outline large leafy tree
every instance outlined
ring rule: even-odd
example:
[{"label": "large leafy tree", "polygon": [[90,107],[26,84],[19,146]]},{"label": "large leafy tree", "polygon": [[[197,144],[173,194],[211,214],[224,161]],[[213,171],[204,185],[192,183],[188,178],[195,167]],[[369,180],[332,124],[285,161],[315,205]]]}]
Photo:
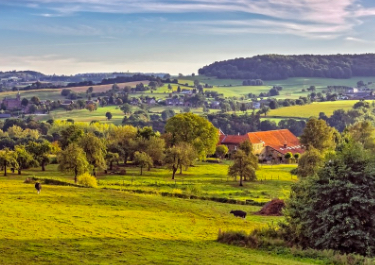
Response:
[{"label": "large leafy tree", "polygon": [[34,158],[26,149],[24,145],[16,145],[15,148],[14,157],[16,162],[14,165],[15,169],[17,170],[19,175],[21,175],[23,169],[26,169],[33,166],[37,166],[39,164],[38,163]]},{"label": "large leafy tree", "polygon": [[361,121],[351,126],[348,130],[349,132],[352,136],[353,140],[359,142],[364,145],[365,150],[366,149],[375,149],[375,139],[374,137],[375,133],[375,129],[372,124],[368,121]]},{"label": "large leafy tree", "polygon": [[96,176],[96,168],[106,169],[106,165],[105,156],[107,151],[106,146],[102,140],[97,137],[92,133],[88,133],[81,137],[79,144],[81,148],[82,148],[86,155],[87,160],[92,167],[93,171],[93,175]]},{"label": "large leafy tree", "polygon": [[304,153],[298,161],[297,176],[302,177],[314,176],[316,173],[324,163],[324,155],[318,150],[314,148],[310,148],[309,150]]},{"label": "large leafy tree", "polygon": [[106,158],[105,156],[106,161],[109,166],[109,170],[112,170],[113,168],[113,163],[115,162],[119,162],[119,155],[118,153],[108,152],[107,151]]},{"label": "large leafy tree", "polygon": [[139,168],[140,166],[140,175],[143,175],[143,168],[147,167],[149,168],[153,166],[153,161],[151,157],[146,153],[144,152],[140,152],[136,151],[134,155],[134,162]]},{"label": "large leafy tree", "polygon": [[83,149],[76,144],[72,143],[72,144],[68,145],[66,149],[60,152],[57,157],[57,160],[59,164],[58,168],[60,171],[67,172],[74,172],[74,177],[75,183],[77,182],[77,178],[78,174],[81,174],[88,171],[90,166],[87,160],[86,155]]},{"label": "large leafy tree", "polygon": [[0,151],[0,164],[4,171],[4,176],[7,176],[7,167],[17,165],[17,161],[16,161],[14,152],[7,148],[4,148],[4,149]]},{"label": "large leafy tree", "polygon": [[371,151],[365,149],[362,144],[351,139],[347,140],[338,146],[336,154],[325,161],[324,166],[318,172],[316,177],[310,177],[301,181],[293,186],[290,199],[285,212],[287,223],[284,227],[286,237],[290,242],[299,244],[303,247],[309,247],[319,249],[331,249],[346,253],[355,253],[363,255],[375,255],[375,249],[375,158]]},{"label": "large leafy tree", "polygon": [[42,169],[42,171],[45,171],[45,166],[50,162],[49,157],[50,154],[52,150],[51,142],[50,144],[48,141],[43,141],[42,143],[34,142],[29,142],[27,146],[26,145],[26,150],[33,156],[34,160],[38,161],[38,162]]},{"label": "large leafy tree", "polygon": [[193,146],[189,144],[185,143],[180,143],[168,149],[167,148],[164,161],[168,168],[169,167],[172,171],[172,179],[175,179],[175,175],[178,169],[180,169],[180,173],[182,173],[182,169],[184,166],[187,167],[191,165],[196,158],[196,152]]},{"label": "large leafy tree", "polygon": [[327,124],[324,120],[320,120],[314,117],[309,119],[302,134],[300,138],[300,142],[308,149],[313,148],[322,151],[332,148],[334,148],[335,144],[335,133],[334,129],[327,125]]},{"label": "large leafy tree", "polygon": [[243,180],[246,179],[244,180],[254,181],[256,178],[255,171],[257,168],[257,161],[253,159],[252,158],[252,157],[246,154],[246,152],[240,149],[236,151],[232,158],[233,158],[234,162],[233,163],[229,168],[228,173],[228,175],[235,177],[240,176],[240,181],[239,185],[243,187]]},{"label": "large leafy tree", "polygon": [[183,114],[178,114],[167,121],[165,128],[166,133],[171,134],[171,146],[183,142],[193,145],[198,154],[200,158],[204,158],[208,155],[214,154],[216,147],[219,138],[218,131],[209,121],[204,118],[199,116],[192,113],[181,113]]},{"label": "large leafy tree", "polygon": [[83,130],[79,128],[75,125],[71,125],[65,129],[61,131],[59,141],[59,143],[62,149],[66,148],[69,144],[73,143],[77,143],[79,140],[84,134]]},{"label": "large leafy tree", "polygon": [[116,153],[118,153],[122,158],[125,164],[127,161],[129,156],[132,154],[133,150],[133,143],[136,138],[137,133],[137,129],[135,127],[128,125],[124,125],[126,126],[119,126],[115,127],[110,131],[108,139],[108,147],[109,151]]}]

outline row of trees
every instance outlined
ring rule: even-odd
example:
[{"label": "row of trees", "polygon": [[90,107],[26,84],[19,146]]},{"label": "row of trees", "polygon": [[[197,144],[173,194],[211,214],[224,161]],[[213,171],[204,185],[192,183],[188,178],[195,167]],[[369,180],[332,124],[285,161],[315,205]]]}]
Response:
[{"label": "row of trees", "polygon": [[[216,128],[206,119],[191,113],[176,114],[168,120],[165,126],[165,133],[161,135],[150,127],[138,128],[129,125],[123,126],[92,124],[85,127],[80,124],[54,122],[49,132],[53,132],[53,143],[39,137],[38,130],[24,129],[17,125],[8,128],[3,137],[22,139],[21,144],[3,150],[5,162],[1,162],[6,174],[6,167],[18,168],[20,175],[21,170],[32,166],[40,165],[44,171],[46,166],[55,156],[60,170],[73,173],[76,179],[79,174],[89,171],[96,177],[98,169],[106,171],[113,170],[114,164],[122,162],[126,165],[129,160],[141,168],[141,175],[143,169],[158,165],[165,165],[171,169],[174,179],[177,169],[181,172],[192,164],[196,158],[203,159],[207,156],[215,153],[218,140],[218,133]],[[20,156],[23,160],[17,160]]]}]

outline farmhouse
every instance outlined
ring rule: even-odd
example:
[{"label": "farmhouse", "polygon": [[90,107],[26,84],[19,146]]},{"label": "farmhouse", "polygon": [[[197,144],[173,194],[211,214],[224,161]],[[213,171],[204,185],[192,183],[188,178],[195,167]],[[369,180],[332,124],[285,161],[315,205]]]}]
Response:
[{"label": "farmhouse", "polygon": [[253,147],[253,152],[258,156],[260,161],[265,162],[285,162],[285,157],[284,159],[285,154],[289,152],[293,154],[293,155],[297,153],[302,154],[304,150],[299,141],[297,137],[287,129],[281,129],[283,130],[278,130],[255,132],[251,132],[244,135],[224,135],[220,130],[219,134],[220,144],[226,145],[230,152],[237,150],[241,142],[248,140],[252,143]]},{"label": "farmhouse", "polygon": [[18,91],[16,98],[4,98],[2,102],[2,103],[6,108],[8,110],[14,110],[21,109],[22,105],[21,104],[21,97],[19,92]]}]

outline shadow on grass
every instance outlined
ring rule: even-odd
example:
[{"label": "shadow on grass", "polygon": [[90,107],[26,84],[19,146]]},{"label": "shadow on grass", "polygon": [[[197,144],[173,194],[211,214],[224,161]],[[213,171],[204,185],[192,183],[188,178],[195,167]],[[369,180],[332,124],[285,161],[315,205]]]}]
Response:
[{"label": "shadow on grass", "polygon": [[0,239],[0,264],[5,264],[9,265],[18,264],[190,264],[291,264],[310,264],[312,263],[298,262],[282,257],[277,257],[266,253],[223,244],[213,241],[190,241],[141,238],[124,238],[94,237],[87,237],[85,238],[51,239],[21,240],[5,239]]}]

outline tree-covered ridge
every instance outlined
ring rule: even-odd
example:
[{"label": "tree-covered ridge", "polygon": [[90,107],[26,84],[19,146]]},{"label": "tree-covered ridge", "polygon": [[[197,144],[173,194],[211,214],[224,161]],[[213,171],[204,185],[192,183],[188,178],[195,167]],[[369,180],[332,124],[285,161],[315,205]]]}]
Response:
[{"label": "tree-covered ridge", "polygon": [[286,79],[292,77],[314,77],[337,78],[349,78],[357,76],[375,76],[375,54],[360,54],[348,55],[344,54],[330,55],[281,55],[271,54],[269,55],[260,55],[248,58],[238,58],[224,61],[216,62],[199,69],[199,74],[209,76],[215,76],[219,78],[242,79],[251,79],[274,80]]}]

